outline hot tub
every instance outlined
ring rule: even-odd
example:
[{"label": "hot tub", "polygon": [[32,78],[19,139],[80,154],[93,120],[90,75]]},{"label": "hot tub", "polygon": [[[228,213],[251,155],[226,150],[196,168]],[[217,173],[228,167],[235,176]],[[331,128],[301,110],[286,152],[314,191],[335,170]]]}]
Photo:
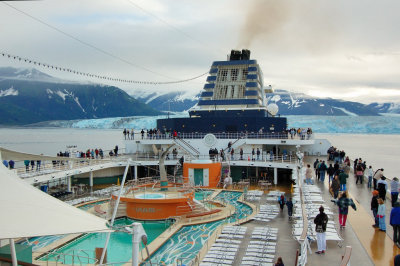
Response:
[{"label": "hot tub", "polygon": [[135,198],[142,199],[165,199],[165,195],[160,193],[145,193],[141,194],[135,195]]}]

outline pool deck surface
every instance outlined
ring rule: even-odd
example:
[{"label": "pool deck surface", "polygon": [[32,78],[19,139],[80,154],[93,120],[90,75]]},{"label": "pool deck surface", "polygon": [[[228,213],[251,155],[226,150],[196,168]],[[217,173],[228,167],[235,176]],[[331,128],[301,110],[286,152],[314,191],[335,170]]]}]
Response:
[{"label": "pool deck surface", "polygon": [[[372,227],[374,220],[370,209],[371,189],[367,188],[366,182],[356,185],[354,176],[351,169],[347,184],[350,196],[354,201],[357,207],[357,212],[350,208],[345,230],[338,227],[338,207],[331,201],[332,197],[329,192],[327,176],[325,182],[313,181],[321,190],[326,205],[330,206],[335,220],[337,230],[344,240],[341,247],[336,241],[327,241],[327,252],[322,255],[315,254],[317,246],[315,241],[311,243],[312,254],[308,254],[308,265],[339,265],[346,246],[352,246],[352,253],[350,261],[352,265],[393,265],[393,259],[395,255],[400,254],[400,249],[392,242],[393,230],[389,223],[391,207],[390,199],[386,200],[386,221],[387,229],[386,233]],[[296,252],[300,247],[299,243],[292,237],[292,224],[289,220],[286,207],[271,222],[264,222],[251,220],[259,206],[266,203],[266,192],[259,202],[245,202],[254,210],[250,217],[234,223],[240,223],[248,229],[240,247],[234,265],[241,265],[241,261],[246,251],[253,229],[260,226],[271,226],[279,229],[275,258],[282,257],[285,265],[295,265]],[[235,211],[233,205],[229,205],[219,213],[202,217],[198,217],[190,219],[182,218],[168,228],[148,246],[150,254],[154,253],[159,247],[180,229],[184,226],[210,222],[223,219],[229,216]],[[42,265],[47,262],[35,260],[38,255],[49,251],[80,236],[81,234],[68,235],[33,253],[33,263]],[[200,252],[198,258],[203,258],[217,237],[223,226],[221,226],[210,236],[209,240]],[[289,186],[271,185],[267,191],[278,190],[286,192],[286,197],[290,196]],[[303,163],[312,165],[316,158],[326,160],[326,156],[306,156]],[[210,198],[214,198],[222,190],[215,190]],[[107,210],[107,202],[100,208]],[[142,250],[144,259],[148,255]],[[89,211],[94,212],[92,207]]]}]

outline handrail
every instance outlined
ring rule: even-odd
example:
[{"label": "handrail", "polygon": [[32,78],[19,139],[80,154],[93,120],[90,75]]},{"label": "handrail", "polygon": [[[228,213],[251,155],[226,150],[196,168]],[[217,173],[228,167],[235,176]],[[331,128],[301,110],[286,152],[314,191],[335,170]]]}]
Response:
[{"label": "handrail", "polygon": [[[27,266],[39,266],[38,264],[34,264],[25,262],[18,260],[17,259],[17,263],[18,265]],[[5,262],[10,263],[11,266],[12,263],[12,259],[4,257],[0,257],[0,262]]]},{"label": "handrail", "polygon": [[[212,133],[216,138],[221,139],[236,139],[240,138],[259,139],[289,139],[308,140],[313,138],[315,134],[297,134],[292,136],[289,132],[266,133],[252,132],[216,132]],[[210,132],[177,132],[177,137],[184,139],[201,139],[205,137]],[[163,134],[158,134],[153,136],[149,135],[144,135],[143,139],[140,135],[135,134],[134,140],[150,140],[167,139],[171,139],[174,137],[169,134],[161,133]]]},{"label": "handrail", "polygon": [[[57,264],[61,257],[63,257],[64,258],[60,261],[64,264],[66,264],[66,257],[71,256],[72,260],[72,264],[74,264],[74,260],[76,256],[79,261],[80,265],[82,265],[82,263],[81,258],[86,260],[87,258],[88,264],[96,264],[98,261],[98,259],[90,257],[86,251],[82,249],[74,250],[75,249],[71,250],[72,254],[68,253],[64,253],[55,251],[50,251],[42,253],[37,259],[43,258],[47,258],[46,261],[49,261],[49,257],[53,257],[57,260],[56,261]],[[83,252],[88,256],[83,256],[78,253]],[[34,264],[30,264],[26,266],[33,265]],[[77,253],[74,252],[77,251]],[[92,263],[89,262],[94,262]]]},{"label": "handrail", "polygon": [[[190,154],[194,156],[197,156],[201,153],[197,150],[191,145],[182,139],[182,138],[177,137],[173,139],[176,144],[185,150]],[[194,151],[194,155],[193,153]]]},{"label": "handrail", "polygon": [[340,265],[341,266],[349,266],[350,262],[351,255],[352,249],[352,247],[350,246],[346,246],[345,252],[343,256],[342,255],[342,259]]}]

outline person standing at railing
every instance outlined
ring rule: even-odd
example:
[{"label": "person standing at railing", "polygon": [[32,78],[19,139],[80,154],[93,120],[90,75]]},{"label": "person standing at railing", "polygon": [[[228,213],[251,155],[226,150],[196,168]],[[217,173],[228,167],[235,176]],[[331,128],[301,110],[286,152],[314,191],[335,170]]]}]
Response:
[{"label": "person standing at railing", "polygon": [[141,139],[144,139],[144,133],[145,133],[143,128],[141,131]]},{"label": "person standing at railing", "polygon": [[385,232],[386,232],[386,225],[385,221],[386,207],[382,198],[378,198],[378,210],[377,214],[379,218],[379,230]]},{"label": "person standing at railing", "polygon": [[240,160],[243,160],[243,150],[244,149],[240,148]]},{"label": "person standing at railing", "polygon": [[388,188],[388,183],[387,185],[386,177],[384,176],[382,176],[380,180],[377,183],[377,187],[379,192],[379,196],[384,202],[386,199],[386,192]]},{"label": "person standing at railing", "polygon": [[390,214],[390,224],[393,228],[393,241],[399,248],[400,246],[400,203],[396,202],[393,207]]},{"label": "person standing at railing", "polygon": [[29,171],[29,167],[30,161],[28,160],[24,160],[24,163],[26,170],[27,173]]},{"label": "person standing at railing", "polygon": [[41,160],[37,160],[36,165],[36,171],[40,171],[41,169],[40,170],[41,166]]},{"label": "person standing at railing", "polygon": [[372,188],[372,183],[373,175],[374,173],[371,164],[367,170],[366,169],[366,174],[368,178],[368,182],[367,186],[368,188]]},{"label": "person standing at railing", "polygon": [[114,153],[117,158],[118,155],[118,145],[116,145],[114,149]]},{"label": "person standing at railing", "polygon": [[123,131],[124,138],[126,141],[126,138],[127,132],[125,127]]},{"label": "person standing at railing", "polygon": [[8,165],[9,163],[9,168],[12,169],[14,169],[15,162],[13,160],[9,160]]},{"label": "person standing at railing", "polygon": [[390,184],[391,186],[391,192],[392,208],[396,202],[397,202],[399,193],[399,181],[397,177],[394,177]]},{"label": "person standing at railing", "polygon": [[257,148],[257,158],[258,162],[260,159],[260,155],[261,153],[259,148]]},{"label": "person standing at railing", "polygon": [[230,152],[231,156],[231,160],[234,160],[234,148],[232,148]]},{"label": "person standing at railing", "polygon": [[371,210],[373,213],[375,223],[372,226],[376,228],[379,228],[379,219],[377,215],[378,212],[378,208],[379,204],[378,205],[379,192],[376,190],[375,189],[372,193],[371,205]]},{"label": "person standing at railing", "polygon": [[134,130],[132,127],[131,132],[131,140],[134,140]]}]

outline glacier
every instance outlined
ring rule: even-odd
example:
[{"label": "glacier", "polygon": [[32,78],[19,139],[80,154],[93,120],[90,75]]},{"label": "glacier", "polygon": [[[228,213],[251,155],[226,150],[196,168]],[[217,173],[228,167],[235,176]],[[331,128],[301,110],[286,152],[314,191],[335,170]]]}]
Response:
[{"label": "glacier", "polygon": [[[313,132],[318,133],[337,133],[360,134],[400,134],[400,115],[370,116],[321,116],[294,115],[287,116],[289,128],[312,128]],[[145,129],[155,128],[157,119],[164,118],[168,115],[160,115],[158,116],[151,116],[147,117],[143,116],[106,118],[98,119],[73,120],[67,121],[54,121],[48,122],[45,126],[72,128],[110,129],[121,129],[125,128],[138,130]],[[170,118],[179,117],[188,117],[187,112],[170,113]]]}]

